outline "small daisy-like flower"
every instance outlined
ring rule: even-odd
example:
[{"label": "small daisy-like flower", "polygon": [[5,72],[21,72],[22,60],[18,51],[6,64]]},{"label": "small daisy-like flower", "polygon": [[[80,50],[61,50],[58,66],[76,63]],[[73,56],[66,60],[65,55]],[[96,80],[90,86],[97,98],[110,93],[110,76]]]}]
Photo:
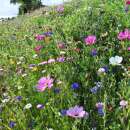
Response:
[{"label": "small daisy-like flower", "polygon": [[32,104],[30,103],[29,103],[25,105],[24,109],[28,109],[32,108]]},{"label": "small daisy-like flower", "polygon": [[122,60],[123,62],[123,57],[117,56],[113,57],[112,56],[109,60],[109,63],[113,65],[121,65]]},{"label": "small daisy-like flower", "polygon": [[122,107],[126,107],[128,105],[128,101],[122,100],[120,102],[120,106]]},{"label": "small daisy-like flower", "polygon": [[39,104],[35,107],[38,109],[43,109],[44,107],[44,105],[43,104]]},{"label": "small daisy-like flower", "polygon": [[104,74],[105,73],[105,69],[103,68],[99,68],[98,70],[98,74]]}]

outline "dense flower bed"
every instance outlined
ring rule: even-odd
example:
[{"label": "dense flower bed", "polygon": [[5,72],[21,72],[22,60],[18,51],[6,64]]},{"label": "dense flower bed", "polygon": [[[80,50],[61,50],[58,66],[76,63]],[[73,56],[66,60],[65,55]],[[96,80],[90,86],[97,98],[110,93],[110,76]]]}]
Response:
[{"label": "dense flower bed", "polygon": [[99,0],[88,1],[88,0],[78,1],[52,8],[42,16],[37,16],[25,17],[24,22],[19,18],[11,22],[1,24],[0,32],[1,36],[0,43],[1,48],[0,53],[1,60],[0,69],[0,129],[5,130],[56,130],[125,130],[129,129],[130,108],[129,104],[130,90],[130,68],[129,64],[130,52],[130,26],[129,22],[130,16],[124,11],[123,2],[111,0],[105,3]]}]

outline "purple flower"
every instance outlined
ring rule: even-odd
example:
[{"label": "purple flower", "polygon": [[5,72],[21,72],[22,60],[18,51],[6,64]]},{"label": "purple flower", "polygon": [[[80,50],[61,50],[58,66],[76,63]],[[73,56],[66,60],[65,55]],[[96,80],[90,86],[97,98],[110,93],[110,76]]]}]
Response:
[{"label": "purple flower", "polygon": [[96,108],[98,109],[98,113],[100,116],[104,116],[103,103],[102,102],[98,102],[97,104],[96,102]]},{"label": "purple flower", "polygon": [[38,41],[44,40],[45,36],[46,35],[41,35],[39,34],[35,36],[35,39]]},{"label": "purple flower", "polygon": [[103,109],[99,108],[98,110],[98,114],[101,116],[104,116],[104,112]]},{"label": "purple flower", "polygon": [[54,91],[54,93],[58,94],[59,92],[60,94],[60,88],[55,88]]},{"label": "purple flower", "polygon": [[92,49],[91,54],[93,56],[97,56],[98,53],[96,49]]},{"label": "purple flower", "polygon": [[105,66],[101,68],[105,68],[104,69],[107,74],[108,70],[108,67],[107,66]]},{"label": "purple flower", "polygon": [[64,11],[64,6],[63,5],[59,5],[56,10],[58,11],[56,12],[63,13]]},{"label": "purple flower", "polygon": [[74,118],[82,118],[89,115],[88,114],[86,111],[84,111],[82,106],[77,106],[77,105],[74,107],[72,107],[67,110],[66,115],[71,117]]},{"label": "purple flower", "polygon": [[96,102],[96,108],[98,109],[102,109],[103,107],[103,103],[102,102],[98,102],[97,104]]},{"label": "purple flower", "polygon": [[79,89],[79,87],[80,87],[78,83],[76,83],[76,82],[72,84],[71,87],[71,88],[77,90],[75,89]]},{"label": "purple flower", "polygon": [[43,109],[44,107],[44,105],[43,104],[39,104],[35,107],[38,109]]},{"label": "purple flower", "polygon": [[9,123],[9,127],[11,128],[15,127],[16,123],[17,122],[11,121]]},{"label": "purple flower", "polygon": [[61,57],[57,58],[57,61],[60,62],[64,62],[65,60],[65,58],[64,57]]},{"label": "purple flower", "polygon": [[90,91],[94,94],[96,94],[99,88],[95,86],[96,87],[91,88]]},{"label": "purple flower", "polygon": [[53,36],[53,32],[45,32],[43,35],[50,37],[52,34]]},{"label": "purple flower", "polygon": [[61,115],[64,116],[66,115],[67,111],[68,110],[64,109],[60,111]]},{"label": "purple flower", "polygon": [[16,100],[21,101],[22,100],[22,96],[16,96]]}]

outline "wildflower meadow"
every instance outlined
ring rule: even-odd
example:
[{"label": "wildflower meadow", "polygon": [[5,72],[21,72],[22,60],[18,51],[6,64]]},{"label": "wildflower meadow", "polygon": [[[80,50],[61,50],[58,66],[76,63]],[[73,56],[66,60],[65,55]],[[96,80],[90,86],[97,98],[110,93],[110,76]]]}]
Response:
[{"label": "wildflower meadow", "polygon": [[0,22],[0,130],[130,130],[130,49],[130,20],[129,3],[126,7],[123,0],[73,0],[70,2],[64,3],[63,5],[51,6],[44,10],[40,9],[35,11],[30,14],[26,14],[9,21]]}]

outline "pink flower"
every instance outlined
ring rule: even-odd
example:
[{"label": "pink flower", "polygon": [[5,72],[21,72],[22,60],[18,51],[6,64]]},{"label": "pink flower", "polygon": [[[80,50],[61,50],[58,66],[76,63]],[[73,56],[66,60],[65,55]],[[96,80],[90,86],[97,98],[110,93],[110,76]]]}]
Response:
[{"label": "pink flower", "polygon": [[44,40],[45,36],[43,35],[38,34],[38,35],[35,36],[35,39],[38,41]]},{"label": "pink flower", "polygon": [[126,107],[128,105],[128,101],[122,100],[120,102],[120,106],[122,107]]},{"label": "pink flower", "polygon": [[123,31],[118,34],[118,39],[120,40],[124,40],[129,39],[130,41],[130,31],[127,29],[125,29],[124,33]]},{"label": "pink flower", "polygon": [[82,109],[84,108],[76,105],[75,107],[72,107],[67,110],[66,115],[67,115],[74,118],[82,118],[89,115],[88,114],[87,112]]},{"label": "pink flower", "polygon": [[38,82],[37,89],[39,92],[43,92],[46,88],[50,89],[53,85],[53,82],[54,80],[48,76],[49,77],[42,77]]},{"label": "pink flower", "polygon": [[55,61],[55,59],[50,59],[49,58],[48,63],[54,63]]},{"label": "pink flower", "polygon": [[91,35],[87,37],[86,36],[85,41],[86,45],[91,45],[95,44],[96,40],[96,36],[92,35]]},{"label": "pink flower", "polygon": [[44,65],[49,63],[46,61],[44,61],[42,62],[37,65]]},{"label": "pink flower", "polygon": [[130,1],[129,0],[125,2],[127,3],[125,4],[130,5]]},{"label": "pink flower", "polygon": [[130,51],[130,47],[128,47],[128,51]]},{"label": "pink flower", "polygon": [[34,50],[36,53],[39,53],[40,51],[43,47],[42,45],[39,45],[35,47]]},{"label": "pink flower", "polygon": [[57,47],[60,49],[65,49],[65,44],[61,42],[62,43],[58,43]]}]

